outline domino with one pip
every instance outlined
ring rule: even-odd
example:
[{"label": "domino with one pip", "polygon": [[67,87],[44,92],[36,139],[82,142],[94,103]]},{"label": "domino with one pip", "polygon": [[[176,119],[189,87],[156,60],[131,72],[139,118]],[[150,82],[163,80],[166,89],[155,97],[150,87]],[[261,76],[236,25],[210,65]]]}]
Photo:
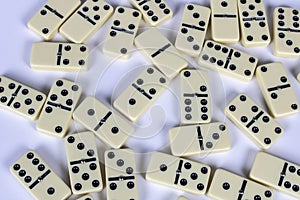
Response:
[{"label": "domino with one pip", "polygon": [[204,124],[184,126],[172,128],[169,131],[169,138],[171,151],[174,156],[192,156],[201,154],[205,154],[226,151],[231,148],[230,139],[227,126],[225,123],[215,122],[217,123]]},{"label": "domino with one pip", "polygon": [[37,124],[37,130],[50,135],[62,138],[66,135],[72,118],[72,114],[79,99],[83,88],[76,83],[63,79],[56,79],[53,84],[49,93],[46,101]]},{"label": "domino with one pip", "polygon": [[69,0],[65,1],[57,0],[48,0],[48,2],[32,17],[28,23],[28,27],[34,32],[46,40],[50,40],[55,36],[58,31],[59,28],[76,9],[80,6],[81,2],[80,0]]},{"label": "domino with one pip", "polygon": [[68,72],[75,72],[86,71],[88,67],[88,63],[89,51],[87,46],[82,44],[62,43],[38,42],[40,43],[33,43],[32,50],[30,62],[31,68],[37,70],[57,71]]},{"label": "domino with one pip", "polygon": [[259,66],[256,70],[256,77],[267,105],[273,117],[282,117],[300,112],[298,100],[290,82],[286,71],[282,63],[276,62],[278,63],[272,63]]},{"label": "domino with one pip", "polygon": [[179,74],[180,71],[188,66],[188,62],[184,58],[180,57],[180,54],[172,44],[158,29],[154,28],[150,28],[139,35],[135,38],[135,45],[158,69],[170,79],[172,79]]},{"label": "domino with one pip", "polygon": [[100,29],[105,22],[109,19],[113,12],[113,7],[105,1],[101,0],[88,0],[82,4],[80,8],[76,10],[72,16],[60,27],[59,32],[66,38],[71,41],[75,43],[83,43],[87,41],[96,31]]},{"label": "domino with one pip", "polygon": [[194,4],[186,4],[183,12],[178,33],[176,38],[175,47],[179,50],[189,55],[194,57],[199,56],[203,45],[207,30],[209,22],[210,16],[210,9],[206,7],[201,6]]},{"label": "domino with one pip", "polygon": [[106,37],[105,41],[103,45],[103,52],[106,54],[117,58],[128,59],[132,52],[134,40],[141,20],[141,13],[137,10],[121,6],[118,6],[115,11],[114,16],[113,14],[112,20],[109,31]]},{"label": "domino with one pip", "polygon": [[231,101],[225,109],[225,115],[244,133],[256,144],[263,149],[267,149],[273,144],[280,138],[284,131],[282,127],[264,110],[259,106],[249,97],[245,94],[240,94]]},{"label": "domino with one pip", "polygon": [[46,99],[46,95],[38,91],[18,82],[8,78],[4,76],[0,76],[0,106],[6,109],[14,112],[28,119],[33,120],[37,119],[44,104]]}]

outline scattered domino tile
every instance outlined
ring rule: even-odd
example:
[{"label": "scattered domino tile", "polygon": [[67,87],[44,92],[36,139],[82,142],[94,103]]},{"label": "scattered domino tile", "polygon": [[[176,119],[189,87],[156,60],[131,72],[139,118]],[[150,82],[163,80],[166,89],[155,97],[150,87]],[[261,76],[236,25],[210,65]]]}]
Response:
[{"label": "scattered domino tile", "polygon": [[129,119],[134,122],[138,120],[142,115],[158,98],[165,90],[169,84],[168,79],[161,73],[156,69],[152,67],[146,67],[143,71],[125,90],[114,102],[113,104],[116,109],[117,110]]},{"label": "scattered domino tile", "polygon": [[181,93],[180,99],[181,107],[181,124],[185,124],[209,123],[211,120],[211,112],[210,97],[210,93],[208,81],[208,73],[204,71],[187,69],[180,72],[180,86]]},{"label": "scattered domino tile", "polygon": [[238,42],[240,38],[239,27],[239,19],[238,14],[237,1],[235,0],[226,0],[228,1],[220,0],[211,0],[210,2],[211,14],[211,32],[213,40],[218,42],[225,43],[236,43]]},{"label": "scattered domino tile", "polygon": [[176,199],[179,200],[190,200],[188,199],[187,198],[183,196],[180,196]]},{"label": "scattered domino tile", "polygon": [[88,63],[89,51],[87,46],[82,44],[62,43],[38,42],[40,43],[34,43],[32,47],[31,57],[30,62],[31,68],[37,70],[57,71],[68,72],[75,72],[86,71],[88,67]]},{"label": "scattered domino tile", "polygon": [[146,174],[146,180],[147,180],[170,187],[180,190],[198,195],[204,195],[208,187],[208,183],[211,170],[210,166],[204,164],[173,156],[163,153],[155,152],[151,154],[151,158]]},{"label": "scattered domino tile", "polygon": [[263,0],[238,0],[238,6],[240,22],[241,32],[241,42],[243,46],[248,47],[258,47],[265,46],[269,45],[269,44],[271,40],[266,13],[264,2]]},{"label": "scattered domino tile", "polygon": [[220,200],[231,200],[235,199],[242,200],[250,199],[257,200],[272,200],[274,196],[272,191],[267,187],[265,186],[245,178],[235,174],[222,169],[217,169],[214,175],[207,194],[210,198]]},{"label": "scattered domino tile", "polygon": [[285,160],[268,154],[263,152],[258,152],[250,172],[250,178],[265,185],[272,187],[281,192],[286,193],[295,197],[298,199],[300,198],[299,188],[300,184],[300,166],[292,163]]},{"label": "scattered domino tile", "polygon": [[87,41],[96,31],[100,29],[105,22],[109,19],[113,12],[113,7],[105,1],[101,0],[88,0],[82,4],[80,8],[76,10],[72,16],[63,24],[59,30],[60,34],[69,40],[75,43],[83,43]]},{"label": "scattered domino tile", "polygon": [[35,199],[40,200],[67,199],[71,195],[71,191],[69,187],[64,183],[42,159],[35,151],[29,151],[21,157],[10,167],[10,171],[27,190]]},{"label": "scattered domino tile", "polygon": [[189,55],[194,57],[199,56],[204,41],[208,26],[210,17],[210,9],[206,7],[201,6],[194,4],[186,4],[183,13],[182,17],[175,44],[175,47],[179,50]]},{"label": "scattered domino tile", "polygon": [[28,119],[33,120],[37,119],[43,106],[46,99],[46,95],[38,91],[18,82],[8,78],[4,76],[0,76],[0,106],[1,106],[6,109],[14,112]]},{"label": "scattered domino tile", "polygon": [[88,195],[86,195],[82,197],[77,199],[78,200],[93,200],[92,196]]},{"label": "scattered domino tile", "polygon": [[295,58],[300,57],[300,38],[299,40],[300,34],[299,19],[300,15],[299,14],[299,10],[292,8],[281,7],[277,7],[274,11],[273,16],[273,20],[274,42],[274,55],[281,57],[291,58]]},{"label": "scattered domino tile", "polygon": [[203,49],[200,55],[198,62],[199,65],[223,74],[237,79],[242,81],[249,82],[253,77],[258,60],[257,58],[251,55],[233,48],[224,45],[210,40],[207,40],[204,45]]},{"label": "scattered domino tile", "polygon": [[193,125],[171,128],[169,131],[169,138],[171,151],[174,156],[192,156],[201,154],[205,154],[225,151],[230,150],[231,147],[230,138],[226,124],[217,122],[215,123],[206,124],[198,125]]},{"label": "scattered domino tile", "polygon": [[28,23],[28,27],[34,32],[46,40],[50,40],[55,36],[58,31],[59,28],[76,9],[80,6],[81,2],[80,0],[70,0],[66,1],[56,0],[48,0],[48,2],[32,17]]},{"label": "scattered domino tile", "polygon": [[87,97],[76,109],[73,114],[73,119],[79,122],[83,125],[89,130],[93,132],[97,137],[108,145],[114,148],[120,148],[126,141],[131,135],[134,131],[134,127],[128,122],[123,119],[110,109],[108,108],[102,103],[93,97]]},{"label": "scattered domino tile", "polygon": [[282,127],[264,110],[259,106],[249,97],[245,94],[240,94],[234,99],[232,101],[225,109],[225,115],[244,133],[257,145],[263,149],[267,149],[282,135],[284,131]]},{"label": "scattered domino tile", "polygon": [[96,144],[94,134],[91,132],[80,132],[82,133],[77,133],[66,137],[65,142],[68,164],[69,173],[71,185],[72,192],[77,195],[80,194],[84,194],[94,192],[98,192],[103,189],[103,185],[100,166]]},{"label": "scattered domino tile", "polygon": [[110,26],[110,29],[107,36],[103,46],[103,52],[108,55],[115,57],[119,59],[128,59],[132,51],[134,41],[141,19],[141,13],[137,10],[121,6],[118,6],[116,9],[114,14],[112,18],[112,22]]},{"label": "scattered domino tile", "polygon": [[62,138],[66,135],[68,129],[72,118],[72,114],[79,99],[82,91],[82,87],[72,81],[70,81],[63,79],[56,79],[54,82],[48,95],[48,97],[42,111],[39,119],[36,126],[38,131]]},{"label": "scattered domino tile", "polygon": [[180,57],[179,53],[169,40],[156,28],[151,28],[138,35],[135,39],[135,44],[138,49],[164,74],[170,79],[171,79],[178,75],[180,71],[188,66],[188,62],[184,58]]},{"label": "scattered domino tile", "polygon": [[116,150],[109,150],[105,152],[105,170],[106,174],[107,196],[107,200],[119,200],[123,199],[138,200],[138,186],[136,174],[137,174],[136,167],[135,154],[133,150],[129,149],[120,149]]},{"label": "scattered domino tile", "polygon": [[289,80],[288,76],[284,67],[282,63],[276,62],[278,63],[272,63],[259,66],[256,70],[256,77],[268,107],[273,117],[283,117],[289,115],[294,114],[300,111],[298,101],[295,93]]},{"label": "scattered domino tile", "polygon": [[170,7],[166,4],[165,0],[130,0],[130,3],[135,7],[142,13],[143,17],[144,20],[151,26],[158,26],[162,24],[172,18],[173,14],[173,13]]}]

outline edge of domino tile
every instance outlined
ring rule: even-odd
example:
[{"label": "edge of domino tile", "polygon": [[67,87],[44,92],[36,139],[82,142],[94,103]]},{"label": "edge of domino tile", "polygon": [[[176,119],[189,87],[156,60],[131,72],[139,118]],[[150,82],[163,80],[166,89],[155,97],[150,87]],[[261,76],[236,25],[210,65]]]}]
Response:
[{"label": "edge of domino tile", "polygon": [[299,72],[296,77],[298,82],[300,83],[300,72]]}]

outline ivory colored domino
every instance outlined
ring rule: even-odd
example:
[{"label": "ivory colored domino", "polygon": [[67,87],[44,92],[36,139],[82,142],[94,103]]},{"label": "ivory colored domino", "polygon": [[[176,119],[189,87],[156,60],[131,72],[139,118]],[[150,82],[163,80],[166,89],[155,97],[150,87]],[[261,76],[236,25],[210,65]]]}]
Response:
[{"label": "ivory colored domino", "polygon": [[133,47],[134,39],[137,33],[141,19],[141,13],[137,10],[121,6],[118,6],[115,11],[114,16],[113,14],[112,20],[109,31],[106,37],[105,41],[103,45],[103,52],[106,54],[116,58],[128,59],[132,51]]},{"label": "ivory colored domino", "polygon": [[93,200],[93,197],[89,195],[84,195],[83,197],[76,199],[79,200]]},{"label": "ivory colored domino", "polygon": [[256,70],[256,77],[267,105],[273,117],[282,117],[298,113],[300,110],[298,101],[295,93],[290,82],[286,71],[282,63],[277,62],[259,66]]},{"label": "ivory colored domino", "polygon": [[257,145],[261,148],[267,149],[278,140],[284,131],[282,127],[264,110],[258,105],[249,97],[245,94],[240,94],[231,101],[225,109],[225,115],[248,137]]},{"label": "ivory colored domino", "polygon": [[180,57],[179,53],[169,40],[156,28],[151,28],[138,35],[135,39],[135,45],[158,69],[170,79],[172,79],[179,74],[180,71],[188,67],[188,62],[184,58]]},{"label": "ivory colored domino", "polygon": [[259,152],[256,156],[249,175],[251,179],[273,188],[279,191],[293,196],[298,199],[300,198],[300,194],[299,190],[300,184],[300,166],[280,158],[271,155],[263,152]]},{"label": "ivory colored domino", "polygon": [[171,151],[174,156],[192,156],[196,155],[220,152],[229,150],[231,148],[230,137],[228,131],[227,125],[224,123],[217,122],[215,123],[205,124],[191,125],[172,128],[169,131],[169,138]]},{"label": "ivory colored domino", "polygon": [[46,4],[32,17],[28,23],[28,27],[34,32],[45,40],[50,40],[55,36],[58,31],[59,27],[63,24],[74,11],[80,6],[81,2],[80,0],[68,0],[64,1],[58,0],[48,0]]},{"label": "ivory colored domino", "polygon": [[237,2],[236,0],[212,0],[211,2],[210,0],[211,16],[211,31],[212,39],[215,41],[223,43],[236,43],[238,42],[240,38],[239,25],[239,20]]},{"label": "ivory colored domino", "polygon": [[297,78],[297,79],[300,84],[300,73],[298,73]]},{"label": "ivory colored domino", "polygon": [[209,22],[210,16],[210,12],[211,12],[209,8],[190,3],[186,4],[183,12],[179,30],[176,38],[175,47],[179,50],[191,56],[196,57],[200,54],[204,41],[206,34]]},{"label": "ivory colored domino", "polygon": [[30,62],[31,68],[37,70],[55,71],[62,72],[76,72],[87,71],[88,65],[89,50],[87,46],[82,44],[62,43],[38,42],[40,43],[34,43],[32,47],[31,57]]},{"label": "ivory colored domino", "polygon": [[216,200],[231,200],[235,199],[244,200],[254,200],[258,199],[263,200],[272,200],[275,196],[272,190],[265,186],[235,174],[225,170],[221,169],[217,169],[214,175],[207,194],[211,199]]},{"label": "ivory colored domino", "polygon": [[87,0],[74,13],[60,28],[59,31],[62,35],[70,41],[77,43],[85,43],[89,38],[93,36],[95,32],[99,30],[112,14],[113,12],[113,7],[105,1],[101,0]]},{"label": "ivory colored domino", "polygon": [[44,104],[46,99],[46,95],[38,91],[18,82],[4,76],[0,76],[0,106],[4,108],[28,119],[33,120],[37,119]]}]

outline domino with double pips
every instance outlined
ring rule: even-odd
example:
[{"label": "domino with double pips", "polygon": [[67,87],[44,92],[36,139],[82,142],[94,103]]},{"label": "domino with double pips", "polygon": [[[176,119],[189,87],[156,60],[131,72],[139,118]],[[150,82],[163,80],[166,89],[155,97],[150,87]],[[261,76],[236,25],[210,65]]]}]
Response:
[{"label": "domino with double pips", "polygon": [[50,91],[36,126],[38,131],[54,136],[61,138],[65,136],[67,132],[72,118],[72,114],[82,93],[82,87],[75,82],[63,79],[56,79],[53,84]]},{"label": "domino with double pips", "polygon": [[103,47],[103,52],[108,55],[118,58],[124,59],[128,59],[132,51],[133,47],[134,39],[137,33],[141,19],[141,13],[137,10],[121,6],[118,6],[115,11],[114,16],[113,14],[112,20],[109,31],[106,37]]},{"label": "domino with double pips", "polygon": [[91,132],[82,132],[80,133],[76,133],[69,136],[65,138],[65,142],[68,165],[70,179],[72,192],[77,195],[80,194],[84,194],[94,192],[98,192],[103,189],[103,185],[100,166],[96,144],[94,134]]},{"label": "domino with double pips", "polygon": [[263,0],[238,0],[238,6],[240,22],[241,34],[241,42],[243,46],[248,47],[258,47],[267,46],[270,42],[271,40],[270,35],[264,2]]},{"label": "domino with double pips", "polygon": [[33,43],[32,49],[30,63],[32,69],[39,70],[53,71],[64,72],[74,72],[87,71],[88,65],[89,50],[87,46],[82,44],[62,43],[43,42]]},{"label": "domino with double pips", "polygon": [[158,98],[165,90],[169,84],[169,81],[163,74],[153,67],[148,66],[142,72],[125,90],[114,102],[113,105],[117,110],[129,119],[134,122],[138,120],[142,115]]},{"label": "domino with double pips", "polygon": [[88,195],[86,195],[82,197],[77,199],[78,200],[93,200],[92,196]]},{"label": "domino with double pips", "polygon": [[175,43],[175,47],[179,50],[189,55],[194,57],[199,56],[204,41],[208,26],[210,17],[210,9],[206,7],[201,6],[194,4],[186,4],[183,13]]},{"label": "domino with double pips", "polygon": [[107,107],[104,104],[93,97],[87,97],[75,110],[73,114],[73,119],[78,122],[85,126],[88,130],[92,131],[97,137],[108,145],[114,148],[120,148],[126,141],[131,135],[134,131],[134,127],[128,122],[124,119],[117,115],[117,114]]},{"label": "domino with double pips", "polygon": [[215,42],[211,40],[207,40],[204,45],[203,49],[200,55],[198,62],[199,65],[205,67],[209,69],[237,79],[241,81],[247,82],[251,81],[252,78],[255,72],[255,69],[257,65],[258,59],[251,55],[246,53],[222,44]]},{"label": "domino with double pips", "polygon": [[80,6],[81,2],[80,0],[70,0],[66,1],[56,0],[48,0],[46,4],[32,17],[28,23],[28,27],[34,32],[46,40],[50,40],[55,36],[58,31],[59,27],[63,24],[74,11]]},{"label": "domino with double pips", "polygon": [[37,119],[44,104],[46,99],[46,95],[36,90],[18,82],[4,76],[0,76],[0,106],[8,110],[15,112],[15,113],[24,117],[28,119],[33,120]]},{"label": "domino with double pips", "polygon": [[142,13],[144,19],[148,25],[153,26],[158,26],[162,24],[172,18],[173,14],[173,13],[170,7],[166,4],[165,0],[130,0],[130,3]]},{"label": "domino with double pips", "polygon": [[299,14],[299,10],[292,8],[282,7],[277,7],[274,11],[273,16],[273,20],[274,42],[274,55],[276,56],[290,58],[295,58],[300,57],[300,38],[299,40],[300,34],[299,19],[300,15]]},{"label": "domino with double pips", "polygon": [[261,148],[267,149],[273,144],[280,138],[284,131],[282,127],[264,110],[258,105],[249,97],[245,94],[240,94],[231,101],[225,109],[225,115],[244,133],[257,145]]},{"label": "domino with double pips", "polygon": [[26,189],[36,200],[51,200],[55,199],[59,200],[66,199],[71,195],[71,191],[69,187],[64,183],[62,179],[58,177],[55,173],[44,161],[36,152],[32,151],[28,151],[13,164],[10,168],[11,172]]},{"label": "domino with double pips", "polygon": [[70,41],[77,43],[83,43],[87,41],[96,31],[100,29],[105,22],[109,19],[113,12],[113,7],[105,1],[101,0],[88,0],[82,4],[80,8],[76,10],[72,16],[61,26],[59,30],[60,34]]},{"label": "domino with double pips", "polygon": [[230,137],[228,131],[227,124],[219,122],[214,122],[216,123],[205,124],[191,125],[172,128],[169,131],[169,138],[171,151],[174,156],[191,156],[203,154],[213,153],[226,151],[231,148]]},{"label": "domino with double pips", "polygon": [[208,81],[208,73],[203,71],[190,69],[186,69],[180,72],[180,88],[181,92],[180,96],[181,112],[181,124],[185,124],[209,123],[211,120],[211,112],[210,97],[210,93]]},{"label": "domino with double pips", "polygon": [[263,184],[271,187],[279,191],[293,196],[299,199],[300,197],[300,166],[285,160],[263,152],[259,152],[256,156],[249,175],[251,179],[252,179]]},{"label": "domino with double pips", "polygon": [[204,195],[208,187],[208,183],[211,171],[210,166],[204,164],[173,156],[163,153],[157,152],[153,152],[147,169],[146,176],[146,180],[177,189],[182,191],[187,192],[198,195]]},{"label": "domino with double pips", "polygon": [[272,63],[259,66],[256,70],[256,77],[267,105],[273,117],[283,117],[289,115],[294,114],[300,111],[298,101],[295,93],[290,82],[286,71],[282,63],[276,62],[278,63]]},{"label": "domino with double pips", "polygon": [[217,200],[231,200],[235,199],[240,200],[252,199],[255,200],[273,200],[274,196],[273,192],[267,187],[265,186],[245,178],[230,172],[223,169],[217,169],[215,172],[207,194],[211,198]]},{"label": "domino with double pips", "polygon": [[158,69],[170,79],[172,79],[179,74],[180,71],[188,67],[188,62],[184,58],[180,57],[180,54],[172,44],[158,29],[154,28],[150,28],[139,35],[135,39],[135,45]]},{"label": "domino with double pips", "polygon": [[107,192],[107,199],[110,200],[124,200],[122,199],[138,200],[138,187],[137,176],[135,156],[135,152],[130,149],[119,149],[117,150],[109,150],[105,152],[105,165]]},{"label": "domino with double pips", "polygon": [[210,0],[211,16],[211,29],[212,39],[215,41],[223,43],[236,43],[238,42],[240,38],[239,25],[239,18],[238,13],[237,0],[212,0],[211,2]]}]

